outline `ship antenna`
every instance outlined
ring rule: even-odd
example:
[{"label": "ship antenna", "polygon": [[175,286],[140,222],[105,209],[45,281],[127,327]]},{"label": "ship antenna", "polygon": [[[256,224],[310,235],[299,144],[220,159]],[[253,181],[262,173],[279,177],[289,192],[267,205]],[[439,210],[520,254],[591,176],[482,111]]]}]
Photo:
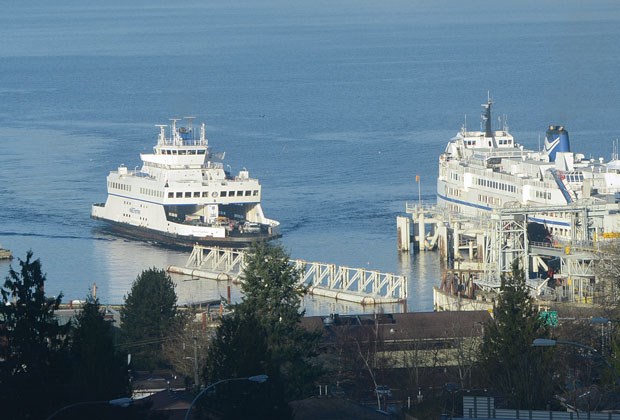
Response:
[{"label": "ship antenna", "polygon": [[185,116],[187,117],[183,117],[188,121],[188,128],[191,133],[192,130],[192,121],[197,117],[191,116]]}]

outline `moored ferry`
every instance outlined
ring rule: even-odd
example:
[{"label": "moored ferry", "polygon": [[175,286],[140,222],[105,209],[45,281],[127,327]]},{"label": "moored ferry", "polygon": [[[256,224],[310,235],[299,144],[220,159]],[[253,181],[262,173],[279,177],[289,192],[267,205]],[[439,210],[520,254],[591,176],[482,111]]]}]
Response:
[{"label": "moored ferry", "polygon": [[150,240],[170,245],[189,246],[196,244],[212,246],[244,247],[255,241],[279,238],[279,222],[265,217],[261,205],[261,186],[258,180],[250,177],[246,168],[234,175],[224,169],[223,154],[216,154],[211,152],[206,135],[205,124],[201,125],[197,134],[192,126],[192,117],[187,117],[188,127],[177,127],[178,119],[172,119],[168,135],[166,125],[159,125],[159,135],[152,153],[141,154],[142,169],[130,170],[122,165],[110,172],[107,178],[107,188],[108,194],[106,202],[92,204],[91,217],[108,223],[115,232],[131,237]]},{"label": "moored ferry", "polygon": [[[448,143],[444,152],[440,155],[437,188],[438,205],[454,213],[477,219],[485,218],[495,209],[520,207],[535,208],[536,212],[530,216],[528,221],[543,224],[554,239],[573,239],[577,237],[587,240],[618,237],[620,230],[620,163],[615,149],[611,160],[606,162],[603,158],[587,160],[583,154],[571,152],[568,131],[562,126],[552,125],[547,130],[543,149],[539,151],[527,149],[518,143],[509,132],[505,120],[500,130],[493,130],[491,123],[492,100],[483,105],[483,115],[484,131],[469,131],[464,127]],[[588,214],[580,215],[568,210],[572,205],[595,209]]]}]

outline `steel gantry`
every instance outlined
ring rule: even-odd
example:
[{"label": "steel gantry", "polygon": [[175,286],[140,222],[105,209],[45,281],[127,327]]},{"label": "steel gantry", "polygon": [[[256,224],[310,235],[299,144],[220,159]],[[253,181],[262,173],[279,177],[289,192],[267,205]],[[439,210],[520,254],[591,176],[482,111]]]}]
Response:
[{"label": "steel gantry", "polygon": [[[537,288],[540,293],[543,288],[563,300],[572,301],[584,301],[592,297],[595,278],[594,267],[598,259],[593,240],[601,224],[600,220],[604,212],[604,206],[574,204],[569,206],[529,207],[521,207],[497,209],[491,215],[491,224],[487,238],[484,272],[481,284],[485,286],[499,287],[501,276],[511,273],[513,261],[517,260],[525,273],[538,272],[540,268],[548,269],[543,258],[558,258],[560,267],[558,274],[560,287],[549,291],[546,275],[538,279],[528,279],[530,286]],[[540,223],[541,215],[562,213],[570,217],[571,239],[563,242],[550,241],[538,243],[529,241],[527,234],[527,225],[531,222]]]}]

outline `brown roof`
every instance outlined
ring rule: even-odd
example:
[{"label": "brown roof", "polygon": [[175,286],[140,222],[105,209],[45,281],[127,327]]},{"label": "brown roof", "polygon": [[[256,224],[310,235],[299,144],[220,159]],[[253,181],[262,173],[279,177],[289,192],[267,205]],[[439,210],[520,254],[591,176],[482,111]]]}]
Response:
[{"label": "brown roof", "polygon": [[483,324],[491,320],[490,314],[486,311],[449,311],[444,312],[419,312],[387,314],[338,315],[305,317],[301,323],[308,330],[324,329],[326,332],[331,328],[342,326],[374,327],[378,324],[381,332],[385,338],[391,337],[395,340],[430,339],[436,339],[452,337],[460,337],[481,336]]}]

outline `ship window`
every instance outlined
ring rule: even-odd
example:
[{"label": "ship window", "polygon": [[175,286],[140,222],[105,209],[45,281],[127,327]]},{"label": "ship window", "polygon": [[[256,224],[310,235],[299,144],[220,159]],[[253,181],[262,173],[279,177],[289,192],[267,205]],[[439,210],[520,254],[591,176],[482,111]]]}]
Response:
[{"label": "ship window", "polygon": [[191,198],[191,192],[185,192],[185,198]]},{"label": "ship window", "polygon": [[194,192],[193,195],[193,197],[200,197],[200,192]]},{"label": "ship window", "polygon": [[169,192],[168,194],[168,198],[174,198],[174,194],[173,192]]},{"label": "ship window", "polygon": [[176,155],[177,154],[177,150],[172,150],[172,154]]},{"label": "ship window", "polygon": [[176,194],[176,198],[181,198],[183,197],[183,193],[181,192],[177,192]]},{"label": "ship window", "polygon": [[202,197],[208,197],[208,193],[207,191],[203,191],[202,193]]},{"label": "ship window", "polygon": [[199,155],[204,155],[206,151],[203,149],[201,149],[197,151]]},{"label": "ship window", "polygon": [[258,190],[254,190],[253,193],[254,196],[258,196],[259,191]]},{"label": "ship window", "polygon": [[227,195],[227,191],[222,191],[221,194],[222,197],[226,197]]},{"label": "ship window", "polygon": [[195,150],[191,150],[187,152],[189,153],[187,154],[195,155],[196,153],[196,151]]},{"label": "ship window", "polygon": [[237,191],[236,196],[243,196],[243,191]]},{"label": "ship window", "polygon": [[186,155],[186,152],[188,151],[184,150],[179,150],[179,155]]},{"label": "ship window", "polygon": [[248,191],[245,191],[245,196],[251,196],[251,192],[252,193],[250,190],[246,190]]}]

